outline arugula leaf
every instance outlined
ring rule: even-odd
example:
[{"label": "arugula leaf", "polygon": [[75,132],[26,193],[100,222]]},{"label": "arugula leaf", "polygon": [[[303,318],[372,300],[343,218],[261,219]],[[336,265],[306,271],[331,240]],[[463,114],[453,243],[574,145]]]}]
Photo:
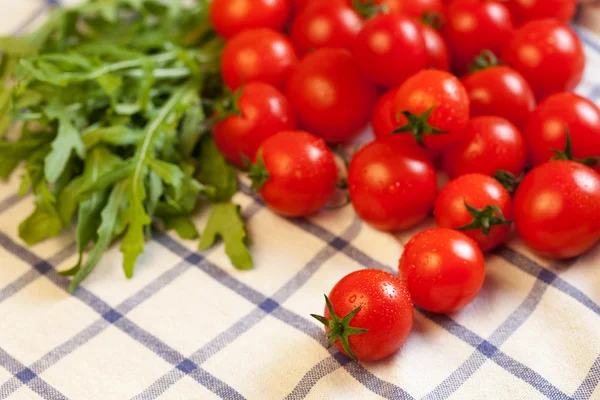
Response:
[{"label": "arugula leaf", "polygon": [[184,181],[185,176],[183,172],[180,167],[174,164],[163,161],[153,158],[148,161],[149,168],[156,174],[165,182],[173,187],[175,191],[175,195],[177,199],[181,197],[182,192],[183,188],[182,186]]},{"label": "arugula leaf", "polygon": [[217,148],[211,136],[207,135],[201,141],[200,150],[198,158],[197,172],[197,176],[201,183],[215,187],[215,193],[210,199],[219,202],[229,201],[234,194],[238,191],[238,183],[235,169],[227,162]]},{"label": "arugula leaf", "polygon": [[219,203],[214,205],[206,227],[200,239],[199,248],[200,251],[206,250],[214,244],[218,237],[222,238],[225,244],[225,250],[233,265],[238,269],[247,270],[252,268],[253,262],[250,254],[246,245],[246,241],[247,235],[240,211],[240,207],[232,203]]},{"label": "arugula leaf", "polygon": [[57,136],[52,143],[52,150],[46,158],[45,167],[45,176],[48,182],[53,183],[60,177],[66,166],[73,151],[82,159],[85,157],[86,148],[78,131],[73,124],[69,115],[61,115],[59,118],[59,127]]},{"label": "arugula leaf", "polygon": [[190,240],[198,238],[199,233],[194,224],[192,220],[187,216],[176,216],[170,217],[163,218],[164,225],[166,230],[172,230],[176,231],[181,238]]},{"label": "arugula leaf", "polygon": [[38,193],[36,197],[36,207],[32,214],[24,221],[19,225],[19,236],[29,245],[34,245],[47,238],[57,236],[62,229],[63,225],[55,205],[56,201],[54,196],[50,191],[47,186],[42,184],[38,189]]},{"label": "arugula leaf", "polygon": [[101,143],[117,146],[126,146],[138,144],[142,137],[142,132],[137,130],[133,130],[124,125],[115,125],[115,126],[95,128],[82,133],[82,139],[86,148],[89,149]]},{"label": "arugula leaf", "polygon": [[88,256],[86,263],[77,271],[69,285],[69,291],[72,293],[77,287],[93,270],[99,261],[102,255],[112,241],[115,228],[119,214],[120,207],[126,196],[127,186],[125,182],[121,182],[115,186],[112,190],[107,203],[101,213],[101,222],[98,228],[97,233],[98,240]]},{"label": "arugula leaf", "polygon": [[4,53],[13,55],[22,56],[34,53],[37,51],[37,46],[34,45],[27,40],[22,38],[10,37],[0,37],[0,50]]},{"label": "arugula leaf", "polygon": [[[123,268],[127,277],[133,276],[135,263],[151,231],[151,222],[162,220],[166,229],[175,229],[184,239],[197,237],[198,233],[190,217],[203,201],[202,195],[214,201],[228,201],[237,190],[235,170],[225,162],[207,133],[210,123],[205,116],[214,114],[214,100],[220,97],[222,89],[219,67],[223,42],[211,29],[208,12],[209,1],[199,0],[183,7],[183,1],[141,0],[88,0],[69,9],[61,8],[51,11],[48,20],[35,32],[22,39],[0,39],[0,138],[13,121],[22,121],[16,141],[0,141],[0,177],[6,178],[24,161],[25,169],[19,192],[23,194],[32,189],[35,196],[36,210],[20,225],[20,234],[27,243],[34,243],[57,234],[77,217],[76,239],[79,256],[77,265],[61,273],[73,277],[71,291],[92,271],[112,241],[122,236]],[[237,207],[217,205],[201,245],[215,241],[217,236],[223,237],[234,264],[248,269],[253,263],[243,244],[246,233]]]}]

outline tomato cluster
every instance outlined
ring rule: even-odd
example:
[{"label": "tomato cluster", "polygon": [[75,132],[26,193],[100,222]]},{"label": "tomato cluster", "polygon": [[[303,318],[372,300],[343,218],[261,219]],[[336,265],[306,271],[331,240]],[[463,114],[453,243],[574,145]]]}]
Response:
[{"label": "tomato cluster", "polygon": [[[580,40],[568,24],[575,11],[576,0],[212,0],[210,13],[215,30],[227,39],[222,58],[222,75],[231,92],[218,109],[212,131],[217,145],[228,161],[248,169],[255,189],[271,209],[287,217],[309,216],[329,203],[337,190],[346,190],[358,216],[377,230],[396,231],[411,228],[433,213],[438,227],[418,233],[405,246],[396,275],[374,270],[355,271],[338,282],[326,298],[325,316],[313,315],[326,326],[327,338],[347,355],[360,360],[377,360],[398,351],[408,336],[413,322],[413,305],[433,313],[455,313],[476,298],[485,278],[485,253],[503,244],[511,235],[513,223],[519,236],[529,247],[547,257],[561,259],[581,255],[600,241],[600,175],[595,166],[600,155],[600,109],[592,102],[571,92],[580,82],[586,61]],[[349,144],[370,122],[376,138],[352,155],[346,173],[340,173],[329,145]],[[452,180],[439,191],[435,167],[439,165]]]}]

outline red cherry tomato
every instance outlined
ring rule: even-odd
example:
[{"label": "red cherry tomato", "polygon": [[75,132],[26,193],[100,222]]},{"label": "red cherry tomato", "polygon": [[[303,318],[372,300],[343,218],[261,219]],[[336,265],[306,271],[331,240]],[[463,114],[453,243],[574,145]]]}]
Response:
[{"label": "red cherry tomato", "polygon": [[[495,179],[489,176],[480,174],[471,174],[461,176],[447,184],[439,193],[434,206],[434,213],[437,224],[440,228],[458,229],[468,227],[473,229],[459,229],[466,235],[475,241],[483,252],[490,251],[506,241],[510,233],[513,215],[512,199],[508,191]],[[500,213],[492,207],[497,207]]]},{"label": "red cherry tomato", "polygon": [[479,116],[492,115],[505,118],[519,128],[523,128],[531,112],[535,109],[536,103],[535,96],[529,84],[518,72],[509,67],[503,66],[494,66],[469,74],[462,79],[462,83],[469,94],[472,116]]},{"label": "red cherry tomato", "polygon": [[[436,70],[424,70],[412,76],[399,88],[393,101],[392,110],[392,117],[397,119],[396,127],[405,127],[407,132],[402,135],[413,134],[417,143],[422,144],[427,148],[434,149],[442,149],[458,141],[461,137],[469,119],[469,99],[466,91],[459,80],[448,72]],[[444,133],[431,134],[433,128]],[[410,113],[411,122],[402,113]]]},{"label": "red cherry tomato", "polygon": [[490,116],[472,118],[465,129],[465,137],[458,142],[444,151],[444,169],[452,179],[462,175],[477,173],[492,176],[500,170],[508,171],[516,177],[520,176],[524,172],[526,163],[526,146],[521,134],[512,124],[503,118]]},{"label": "red cherry tomato", "polygon": [[450,56],[447,44],[439,32],[430,26],[422,23],[420,25],[425,43],[426,50],[428,55],[428,61],[427,66],[435,69],[448,71],[450,68]]},{"label": "red cherry tomato", "polygon": [[282,131],[268,138],[263,142],[257,155],[256,164],[260,170],[256,171],[256,166],[251,168],[251,176],[259,188],[259,195],[271,209],[285,216],[294,217],[308,216],[315,213],[331,199],[335,191],[335,185],[338,179],[338,173],[333,154],[322,139],[303,131]]},{"label": "red cherry tomato", "polygon": [[353,51],[354,60],[361,70],[371,81],[380,86],[389,87],[397,85],[401,83],[413,74],[426,67],[429,61],[422,30],[418,24],[407,17],[397,14],[378,14],[366,23],[354,42]]},{"label": "red cherry tomato", "polygon": [[423,309],[436,313],[451,313],[464,307],[476,297],[482,287],[485,275],[485,267],[483,254],[474,241],[462,233],[451,229],[436,228],[424,231],[412,238],[406,245],[399,263],[399,276],[405,283],[415,304]]},{"label": "red cherry tomato", "polygon": [[[362,361],[374,361],[387,357],[400,349],[406,340],[411,330],[414,317],[414,310],[411,299],[405,286],[398,278],[387,272],[371,269],[355,271],[341,279],[332,289],[328,298],[334,315],[333,319],[329,307],[325,306],[324,317],[314,316],[320,321],[326,325],[326,332],[330,333],[333,328],[339,332],[328,338],[342,353],[353,356]],[[347,322],[341,320],[358,309],[355,315]],[[368,330],[359,334],[357,329]]]},{"label": "red cherry tomato", "polygon": [[464,74],[473,60],[484,50],[492,51],[495,55],[500,55],[502,50],[513,34],[514,28],[509,10],[501,3],[473,0],[456,0],[448,6],[446,14],[446,23],[442,30],[444,36],[451,51],[453,67],[457,73]]},{"label": "red cherry tomato", "polygon": [[292,0],[292,8],[294,13],[296,14],[300,12],[305,9],[307,5],[316,0]]},{"label": "red cherry tomato", "polygon": [[[381,95],[376,104],[373,112],[372,123],[372,127],[377,140],[383,140],[389,137],[394,129],[397,127],[392,117],[392,103],[396,93],[397,88],[393,88]],[[404,140],[407,146],[414,146],[414,140],[411,135],[395,135],[398,141]],[[428,149],[423,149],[428,158],[432,160],[436,159],[440,154],[440,150]]]},{"label": "red cherry tomato", "polygon": [[392,137],[370,143],[355,154],[350,163],[348,178],[350,198],[356,212],[360,218],[377,229],[385,231],[394,231],[408,228],[415,225],[428,216],[433,206],[437,190],[437,183],[435,169],[423,151],[413,144],[408,145],[402,137]]},{"label": "red cherry tomato", "polygon": [[537,19],[554,18],[562,22],[566,23],[572,20],[576,10],[577,0],[511,0],[507,3],[518,24],[522,24]]},{"label": "red cherry tomato", "polygon": [[354,40],[358,34],[362,27],[363,22],[360,16],[350,7],[341,0],[329,0],[325,1],[314,1],[308,4],[293,20],[290,32],[290,38],[298,50],[303,54],[313,50],[326,47],[331,48],[341,48],[350,49]]},{"label": "red cherry tomato", "polygon": [[[436,13],[442,14],[444,6],[442,0],[375,0],[375,5],[384,6],[386,7],[388,12],[392,14],[401,14],[413,18],[422,18],[425,14]],[[347,0],[348,4],[352,6],[355,0]],[[364,3],[368,3],[368,0],[360,0]]]},{"label": "red cherry tomato", "polygon": [[397,88],[389,90],[379,97],[374,109],[372,119],[372,126],[375,137],[379,140],[385,139],[391,136],[392,132],[396,127],[396,125],[392,116],[392,106],[393,100],[396,94]]},{"label": "red cherry tomato", "polygon": [[285,96],[272,86],[264,83],[255,82],[245,85],[237,103],[241,115],[232,114],[213,126],[212,132],[216,145],[228,161],[241,167],[245,166],[241,154],[251,160],[255,157],[256,152],[263,141],[267,138],[283,130],[296,129],[296,122],[292,108]]},{"label": "red cherry tomato", "polygon": [[530,84],[539,102],[551,94],[573,90],[581,80],[585,65],[585,57],[581,43],[575,32],[568,26],[554,19],[546,19],[529,22],[518,29],[512,39],[505,48],[503,59],[523,76]]},{"label": "red cherry tomato", "polygon": [[526,175],[519,187],[514,200],[515,220],[516,229],[525,243],[535,251],[549,257],[562,259],[575,257],[584,253],[600,240],[600,175],[590,168],[572,161],[551,161],[538,166]]},{"label": "red cherry tomato", "polygon": [[566,146],[566,133],[569,129],[572,144],[573,156],[578,159],[600,156],[600,110],[594,103],[587,99],[572,93],[561,93],[549,97],[540,104],[531,115],[524,131],[524,137],[528,147],[530,162],[537,165],[547,161],[555,155],[551,149],[564,150]]},{"label": "red cherry tomato", "polygon": [[297,64],[298,60],[293,46],[286,36],[269,29],[255,29],[242,32],[234,37],[226,43],[221,60],[221,72],[224,80],[228,87],[235,90],[242,84],[257,81],[267,83],[280,88],[284,87],[293,67]]},{"label": "red cherry tomato", "polygon": [[263,28],[270,28],[276,30],[282,30],[290,14],[290,0],[213,0],[210,6],[210,19],[215,30],[223,37],[229,38],[246,29]]},{"label": "red cherry tomato", "polygon": [[331,143],[344,143],[355,137],[365,126],[369,121],[377,96],[376,88],[363,76],[354,62],[349,52],[339,49],[320,49],[306,56],[298,65],[293,72],[288,82],[286,93],[296,112],[303,127]]}]

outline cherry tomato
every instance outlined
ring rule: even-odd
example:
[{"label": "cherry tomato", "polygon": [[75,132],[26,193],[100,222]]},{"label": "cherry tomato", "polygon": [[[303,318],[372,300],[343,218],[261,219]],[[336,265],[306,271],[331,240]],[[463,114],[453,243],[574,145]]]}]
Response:
[{"label": "cherry tomato", "polygon": [[524,137],[528,146],[530,162],[536,165],[547,161],[555,155],[551,149],[564,150],[566,145],[566,133],[568,128],[572,144],[573,156],[579,159],[600,156],[600,110],[594,103],[587,99],[572,93],[560,93],[549,97],[540,104],[531,115],[524,131]]},{"label": "cherry tomato", "polygon": [[472,116],[494,115],[505,118],[519,128],[523,128],[531,112],[535,109],[536,103],[535,96],[529,84],[518,72],[509,67],[503,66],[494,66],[469,74],[462,79],[462,83],[469,94]]},{"label": "cherry tomato", "polygon": [[298,50],[303,54],[313,50],[326,47],[331,48],[341,48],[350,49],[354,40],[358,34],[362,27],[363,22],[360,16],[350,7],[341,0],[329,0],[325,1],[314,1],[308,4],[293,20],[290,32],[290,38]]},{"label": "cherry tomato", "polygon": [[[372,127],[377,140],[382,140],[390,137],[391,133],[395,129],[396,125],[392,117],[392,103],[396,93],[397,88],[393,88],[381,95],[376,104],[373,112],[372,123]],[[407,146],[414,146],[414,140],[411,135],[395,135],[398,141],[402,141],[402,138]],[[428,149],[423,149],[430,160],[436,159],[440,154],[440,150]]]},{"label": "cherry tomato", "polygon": [[401,137],[392,137],[370,143],[355,154],[350,163],[348,178],[350,198],[356,212],[360,218],[377,229],[385,231],[394,231],[408,228],[415,225],[428,216],[433,206],[437,191],[437,183],[435,169],[423,151],[413,144],[409,144]]},{"label": "cherry tomato", "polygon": [[553,18],[565,23],[572,20],[576,10],[577,0],[511,0],[507,3],[518,24],[522,24],[536,19]]},{"label": "cherry tomato", "polygon": [[372,119],[372,127],[376,139],[381,140],[390,137],[393,130],[397,127],[392,116],[392,106],[393,100],[396,94],[397,88],[389,90],[379,97],[374,109]]},{"label": "cherry tomato", "polygon": [[246,84],[236,104],[241,115],[231,114],[213,126],[212,132],[216,145],[228,161],[241,167],[245,164],[242,155],[252,160],[262,142],[267,138],[283,130],[296,129],[296,122],[292,107],[284,95],[271,85],[257,82]]},{"label": "cherry tomato", "polygon": [[465,129],[465,137],[458,142],[444,151],[444,169],[452,179],[462,175],[476,173],[492,176],[500,170],[508,171],[516,177],[520,176],[524,172],[526,164],[526,146],[521,134],[512,124],[503,118],[490,116],[472,118]]},{"label": "cherry tomato", "polygon": [[[375,0],[374,3],[377,6],[385,6],[390,14],[400,14],[417,19],[422,17],[427,14],[437,13],[442,14],[444,7],[442,0]],[[354,5],[354,0],[346,0],[351,7]],[[370,0],[360,0],[364,4],[368,4]]]},{"label": "cherry tomato", "polygon": [[503,59],[523,76],[530,84],[539,102],[551,94],[573,90],[581,80],[585,64],[585,57],[581,43],[575,32],[567,25],[553,19],[545,19],[529,22],[518,29],[512,39],[505,48]]},{"label": "cherry tomato", "polygon": [[215,30],[223,37],[229,38],[246,29],[263,28],[270,28],[276,30],[282,30],[290,14],[290,0],[212,0],[210,7],[210,19]]},{"label": "cherry tomato", "polygon": [[344,143],[355,137],[365,126],[369,120],[377,98],[376,88],[363,76],[354,62],[350,53],[340,49],[320,49],[306,56],[298,65],[293,72],[288,82],[286,93],[296,112],[303,127],[331,143]]},{"label": "cherry tomato", "polygon": [[512,200],[508,191],[495,179],[489,176],[480,174],[467,174],[453,180],[444,187],[439,193],[434,206],[434,214],[438,227],[443,228],[458,229],[475,241],[483,252],[494,249],[506,241],[511,231],[513,213]]},{"label": "cherry tomato", "polygon": [[484,256],[474,241],[462,233],[451,229],[438,228],[424,231],[418,234],[407,243],[399,263],[399,276],[405,283],[409,291],[414,304],[426,310],[436,313],[451,313],[464,307],[476,297],[483,285],[485,274]]},{"label": "cherry tomato", "polygon": [[232,89],[237,89],[241,84],[257,81],[268,83],[279,88],[284,87],[293,67],[297,64],[298,60],[293,46],[286,36],[272,30],[264,28],[263,29],[247,30],[237,35],[226,43],[221,60],[221,73],[226,84]]},{"label": "cherry tomato", "polygon": [[450,68],[450,56],[447,44],[439,32],[427,24],[421,23],[420,25],[423,37],[425,41],[425,45],[428,56],[427,66],[435,69],[448,71]]},{"label": "cherry tomato", "polygon": [[478,0],[456,0],[448,6],[446,14],[446,23],[442,30],[444,36],[450,49],[454,71],[460,74],[466,73],[470,64],[483,50],[488,50],[498,55],[512,36],[514,28],[509,10],[503,4]]},{"label": "cherry tomato", "polygon": [[549,257],[563,259],[579,256],[591,248],[600,238],[600,175],[590,168],[572,161],[550,161],[535,168],[523,179],[517,191],[514,202],[516,228],[520,236],[527,245],[535,251]]},{"label": "cherry tomato", "polygon": [[[431,149],[442,149],[458,141],[461,137],[469,119],[469,99],[466,91],[459,80],[448,72],[436,70],[424,70],[414,75],[406,81],[398,90],[392,104],[392,117],[397,119],[396,126],[404,128],[404,135],[412,134],[417,143]],[[409,118],[405,117],[408,112]]]},{"label": "cherry tomato", "polygon": [[270,208],[283,215],[291,217],[307,216],[315,213],[331,199],[335,191],[335,185],[338,179],[338,173],[333,154],[322,139],[303,131],[282,131],[266,139],[262,144],[256,158],[255,166],[251,167],[251,177],[261,197]]},{"label": "cherry tomato", "polygon": [[418,24],[407,17],[397,14],[378,14],[366,23],[354,42],[353,51],[354,60],[366,77],[377,85],[388,87],[398,85],[415,73],[427,66],[429,59],[422,30]]},{"label": "cherry tomato", "polygon": [[[387,272],[372,269],[358,270],[345,276],[334,286],[329,295],[323,317],[312,315],[326,325],[327,339],[343,353],[359,360],[366,361],[374,361],[387,357],[400,349],[406,340],[411,330],[414,317],[414,310],[411,299],[405,286],[398,278]],[[350,321],[342,320],[350,314]]]}]

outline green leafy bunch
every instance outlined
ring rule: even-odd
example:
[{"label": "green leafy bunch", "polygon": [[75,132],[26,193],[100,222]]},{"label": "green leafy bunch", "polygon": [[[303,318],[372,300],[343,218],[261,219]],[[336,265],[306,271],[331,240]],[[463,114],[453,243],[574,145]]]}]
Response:
[{"label": "green leafy bunch", "polygon": [[32,191],[35,197],[35,210],[19,227],[19,235],[29,245],[54,236],[77,221],[76,238],[79,255],[79,263],[64,273],[73,277],[69,290],[74,290],[98,263],[102,255],[116,238],[120,238],[124,272],[130,278],[154,223],[176,231],[185,238],[193,239],[199,235],[189,216],[208,199],[216,203],[200,247],[208,248],[219,235],[225,239],[226,249],[236,267],[247,269],[253,265],[245,245],[246,233],[238,206],[229,202],[237,188],[235,172],[221,157],[207,132],[213,105],[221,94],[219,63],[222,42],[211,30],[207,15],[208,1],[197,1],[190,7],[183,7],[180,1],[160,2],[156,0],[92,0],[73,8],[53,10],[47,22],[35,32],[23,38],[0,37],[0,132],[8,132],[0,143],[0,177],[8,178],[19,165],[24,164],[20,195]]}]

